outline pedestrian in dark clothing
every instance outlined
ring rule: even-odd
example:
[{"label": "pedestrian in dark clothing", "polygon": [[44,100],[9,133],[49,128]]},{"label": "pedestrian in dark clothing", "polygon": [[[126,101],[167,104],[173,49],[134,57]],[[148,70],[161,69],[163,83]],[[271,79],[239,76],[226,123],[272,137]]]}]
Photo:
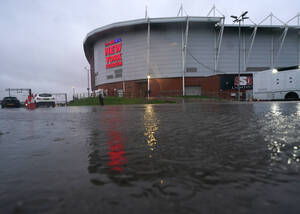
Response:
[{"label": "pedestrian in dark clothing", "polygon": [[100,93],[99,96],[99,101],[100,105],[102,105],[103,107],[104,103],[104,99],[102,93]]}]

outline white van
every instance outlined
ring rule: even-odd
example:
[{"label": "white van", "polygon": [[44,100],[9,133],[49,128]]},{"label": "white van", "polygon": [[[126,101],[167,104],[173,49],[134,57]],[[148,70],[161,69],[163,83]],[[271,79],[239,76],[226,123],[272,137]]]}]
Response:
[{"label": "white van", "polygon": [[281,70],[273,69],[255,73],[253,73],[253,98],[259,100],[295,100],[299,99],[300,95],[300,69],[285,70]]}]

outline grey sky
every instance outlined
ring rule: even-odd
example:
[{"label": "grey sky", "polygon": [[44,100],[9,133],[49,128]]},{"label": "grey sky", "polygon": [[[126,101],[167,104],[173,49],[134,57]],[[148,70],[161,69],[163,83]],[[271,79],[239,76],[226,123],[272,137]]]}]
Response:
[{"label": "grey sky", "polygon": [[227,23],[231,22],[229,15],[238,15],[243,11],[247,9],[252,20],[258,23],[271,12],[284,21],[288,20],[300,12],[300,0],[253,0],[249,1],[233,0],[203,0],[117,0],[113,1],[91,0],[2,0],[0,8],[0,99],[7,94],[4,88],[17,88],[21,87],[32,88],[34,92],[67,92],[70,97],[72,93],[72,86],[76,86],[76,92],[86,92],[87,84],[87,73],[83,67],[89,65],[83,53],[82,43],[87,33],[98,27],[115,22],[143,18],[146,4],[148,8],[148,16],[153,17],[159,17],[176,16],[181,3],[189,15],[200,16],[206,16],[214,4],[226,17]]}]

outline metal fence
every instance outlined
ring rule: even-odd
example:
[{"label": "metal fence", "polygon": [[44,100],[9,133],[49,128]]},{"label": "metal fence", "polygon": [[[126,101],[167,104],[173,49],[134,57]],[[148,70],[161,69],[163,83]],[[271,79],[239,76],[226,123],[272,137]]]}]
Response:
[{"label": "metal fence", "polygon": [[[107,96],[123,97],[132,98],[136,97],[143,98],[147,98],[148,96],[147,92],[143,91],[143,93],[125,92],[121,90],[116,90],[112,91],[112,90],[108,92],[110,93],[103,91],[104,92],[99,91],[90,93],[77,93],[73,95],[73,100],[86,98],[91,97],[98,97],[101,92],[105,98],[106,95]],[[201,96],[204,96],[214,98],[221,98],[229,100],[237,100],[238,93],[234,90],[213,91],[209,91],[201,89]],[[164,97],[181,97],[182,95],[182,90],[162,90],[158,92],[157,93],[156,91],[154,95],[150,90],[150,97],[157,97],[155,98]],[[251,98],[252,90],[245,90],[241,91],[241,100],[248,100]]]}]

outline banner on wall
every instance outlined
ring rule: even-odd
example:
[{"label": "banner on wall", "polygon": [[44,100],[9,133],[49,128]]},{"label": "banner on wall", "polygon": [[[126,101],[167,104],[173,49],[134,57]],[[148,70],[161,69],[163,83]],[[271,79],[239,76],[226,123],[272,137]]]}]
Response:
[{"label": "banner on wall", "polygon": [[123,65],[122,60],[122,41],[119,37],[119,39],[111,40],[110,42],[106,43],[105,44],[105,56],[106,64],[105,62],[106,69],[108,69],[121,66]]}]

